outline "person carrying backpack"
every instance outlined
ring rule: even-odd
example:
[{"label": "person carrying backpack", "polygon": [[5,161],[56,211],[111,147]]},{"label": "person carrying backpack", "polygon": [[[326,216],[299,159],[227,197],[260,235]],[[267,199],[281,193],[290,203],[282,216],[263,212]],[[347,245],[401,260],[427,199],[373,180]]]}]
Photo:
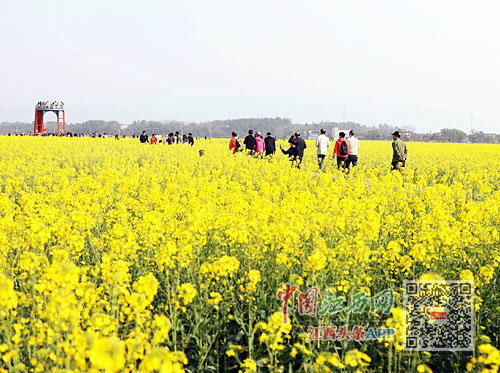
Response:
[{"label": "person carrying backpack", "polygon": [[334,147],[333,158],[337,157],[337,165],[339,169],[341,169],[339,168],[345,169],[348,157],[349,151],[348,143],[345,139],[345,133],[340,131],[338,140],[336,142]]},{"label": "person carrying backpack", "polygon": [[229,145],[229,149],[233,151],[233,155],[234,154],[238,152],[241,151],[241,144],[239,140],[236,132],[232,132],[232,138],[230,141]]}]

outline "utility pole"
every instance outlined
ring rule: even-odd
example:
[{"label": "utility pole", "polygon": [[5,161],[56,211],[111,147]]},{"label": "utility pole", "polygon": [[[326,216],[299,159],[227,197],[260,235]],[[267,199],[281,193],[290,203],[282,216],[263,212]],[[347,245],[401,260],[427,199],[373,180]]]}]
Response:
[{"label": "utility pole", "polygon": [[471,138],[469,140],[471,144],[473,141],[472,137],[473,135],[473,127],[474,119],[474,115],[472,112],[470,115],[470,134]]}]

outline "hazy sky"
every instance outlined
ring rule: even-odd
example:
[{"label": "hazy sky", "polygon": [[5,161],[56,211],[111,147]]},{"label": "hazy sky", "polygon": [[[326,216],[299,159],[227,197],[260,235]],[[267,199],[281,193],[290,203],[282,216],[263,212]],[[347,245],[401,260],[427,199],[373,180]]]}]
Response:
[{"label": "hazy sky", "polygon": [[420,131],[450,127],[491,131],[500,132],[500,1],[421,0],[341,1],[222,0],[202,1],[112,1],[108,0],[52,1],[0,0],[0,120],[32,121],[34,104],[41,99],[61,99],[65,102],[69,122],[93,119],[116,120],[127,123],[139,119],[161,120],[172,119],[191,121],[246,117],[287,117],[298,123],[326,120],[334,121],[351,120],[370,125],[385,123],[400,126],[412,126]]}]

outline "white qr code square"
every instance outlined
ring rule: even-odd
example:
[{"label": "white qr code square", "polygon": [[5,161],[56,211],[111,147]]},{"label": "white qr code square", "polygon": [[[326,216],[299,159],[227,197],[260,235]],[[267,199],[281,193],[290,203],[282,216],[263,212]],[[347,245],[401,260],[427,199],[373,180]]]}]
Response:
[{"label": "white qr code square", "polygon": [[405,349],[413,351],[472,351],[474,347],[474,285],[473,281],[417,280],[404,282],[404,306],[405,314],[404,321]]}]

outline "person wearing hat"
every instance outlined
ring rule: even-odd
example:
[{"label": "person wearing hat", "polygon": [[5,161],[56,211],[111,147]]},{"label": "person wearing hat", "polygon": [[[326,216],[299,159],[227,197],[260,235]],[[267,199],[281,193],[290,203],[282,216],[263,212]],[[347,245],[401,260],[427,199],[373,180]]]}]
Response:
[{"label": "person wearing hat", "polygon": [[405,167],[405,162],[407,158],[408,151],[406,145],[400,138],[399,131],[395,131],[392,135],[393,137],[393,141],[392,145],[393,151],[392,165],[391,170],[400,169],[401,167]]},{"label": "person wearing hat", "polygon": [[265,155],[268,156],[268,155],[272,156],[276,151],[275,139],[272,135],[271,132],[267,132],[267,135],[265,139],[264,138],[265,146]]}]

